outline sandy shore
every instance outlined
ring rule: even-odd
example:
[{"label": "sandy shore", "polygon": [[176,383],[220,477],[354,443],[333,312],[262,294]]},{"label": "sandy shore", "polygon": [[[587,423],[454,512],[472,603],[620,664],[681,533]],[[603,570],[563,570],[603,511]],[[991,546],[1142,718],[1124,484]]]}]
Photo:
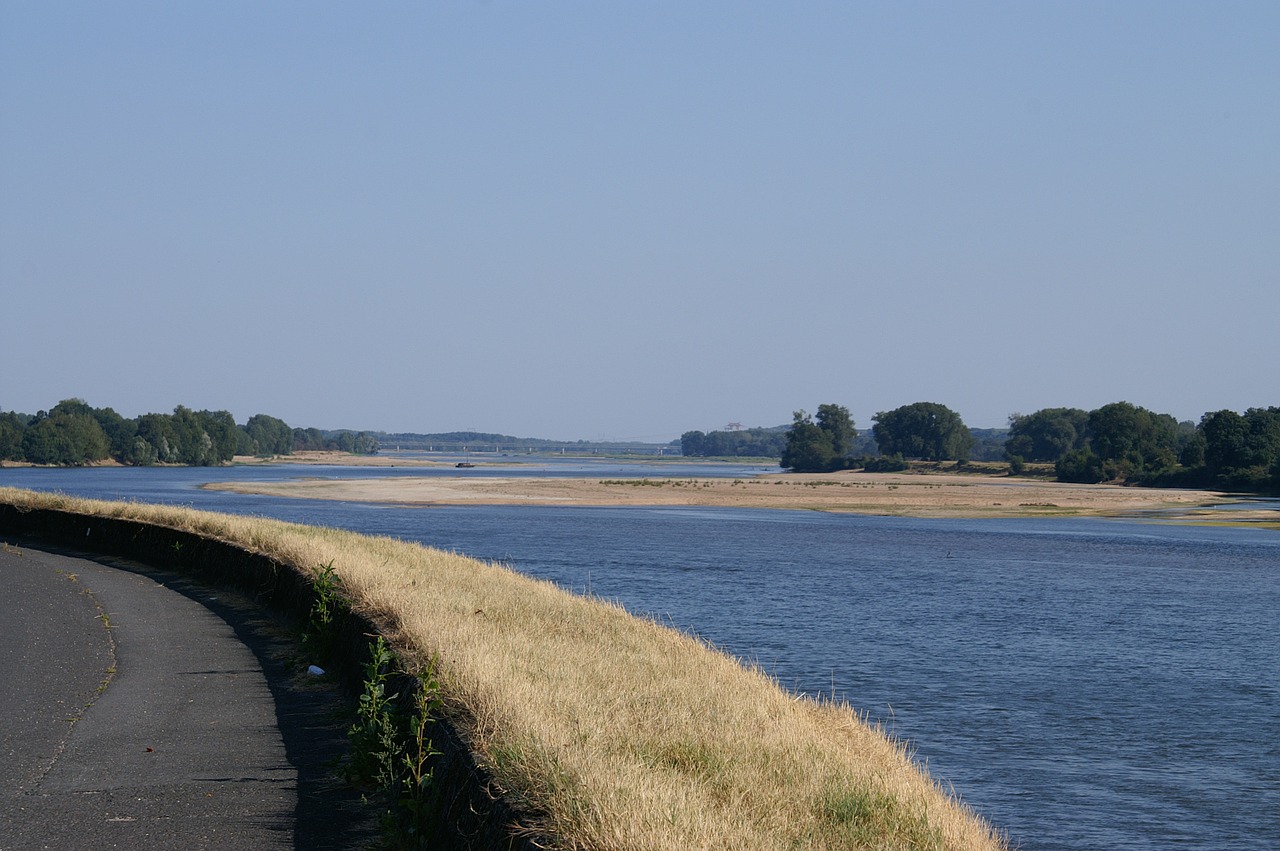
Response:
[{"label": "sandy shore", "polygon": [[[993,517],[1075,515],[1113,515],[1161,509],[1193,509],[1230,500],[1227,496],[1211,491],[1070,484],[992,476],[843,473],[826,474],[773,474],[737,480],[707,478],[673,479],[664,478],[630,479],[459,476],[385,479],[342,479],[307,478],[277,483],[228,482],[206,485],[212,489],[288,497],[386,503],[413,506],[454,505],[696,506],[796,509],[888,515],[952,517]],[[1280,512],[1260,512],[1279,521]]]}]

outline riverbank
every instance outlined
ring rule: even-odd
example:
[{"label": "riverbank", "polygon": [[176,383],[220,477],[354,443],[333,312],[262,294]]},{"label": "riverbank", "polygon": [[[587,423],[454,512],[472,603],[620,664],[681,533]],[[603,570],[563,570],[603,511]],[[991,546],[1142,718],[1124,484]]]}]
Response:
[{"label": "riverbank", "polygon": [[236,546],[307,574],[331,564],[353,608],[373,620],[412,668],[434,663],[446,714],[493,778],[492,791],[519,802],[535,821],[515,828],[543,832],[564,847],[615,849],[925,847],[945,849],[1004,848],[1003,839],[912,761],[904,745],[867,724],[847,705],[796,698],[758,669],[749,668],[692,637],[630,615],[619,606],[573,594],[502,567],[396,540],[262,519],[134,503],[110,503],[0,488],[0,500],[24,512],[46,510],[137,521]]},{"label": "riverbank", "polygon": [[769,474],[743,479],[703,478],[661,478],[619,479],[531,477],[447,476],[359,479],[304,478],[285,482],[227,482],[205,485],[209,489],[287,497],[384,503],[412,506],[453,505],[692,506],[813,510],[898,516],[937,517],[1103,516],[1172,509],[1191,510],[1230,500],[1227,495],[1211,491],[1074,484],[996,476],[957,474],[882,474],[846,471],[828,474]]}]

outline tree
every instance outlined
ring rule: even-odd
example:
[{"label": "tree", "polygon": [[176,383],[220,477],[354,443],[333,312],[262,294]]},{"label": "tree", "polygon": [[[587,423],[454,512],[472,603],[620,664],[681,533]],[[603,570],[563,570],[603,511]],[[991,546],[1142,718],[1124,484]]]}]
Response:
[{"label": "tree", "polygon": [[236,455],[245,456],[252,456],[270,453],[259,453],[258,445],[250,436],[244,426],[237,427],[237,438]]},{"label": "tree", "polygon": [[22,437],[23,456],[31,463],[79,466],[106,459],[109,453],[109,443],[106,435],[86,404],[79,400],[66,400],[46,415],[37,417],[24,431]]},{"label": "tree", "polygon": [[151,452],[134,452],[138,459],[137,463],[175,463],[179,461],[178,442],[171,417],[165,414],[149,413],[138,417],[138,437],[147,443]]},{"label": "tree", "polygon": [[1205,440],[1204,463],[1215,473],[1230,471],[1245,466],[1248,425],[1239,413],[1229,410],[1221,410],[1203,415],[1199,428]]},{"label": "tree", "polygon": [[1227,482],[1249,486],[1263,482],[1271,475],[1271,468],[1280,458],[1280,407],[1250,408],[1242,415],[1230,410],[1223,410],[1205,414],[1197,429],[1204,442],[1204,463],[1210,474]]},{"label": "tree", "polygon": [[143,437],[139,435],[134,438],[133,444],[128,451],[126,458],[120,458],[121,462],[137,466],[151,466],[157,463],[159,458],[156,448]]},{"label": "tree", "polygon": [[1120,480],[1157,472],[1173,467],[1176,463],[1179,443],[1178,424],[1175,418],[1167,414],[1158,414],[1123,401],[1106,405],[1089,413],[1088,430],[1089,446],[1094,454],[1101,460],[1106,478]]},{"label": "tree", "polygon": [[1197,429],[1193,434],[1181,441],[1179,452],[1179,463],[1185,468],[1199,468],[1205,465],[1207,442],[1201,432]]},{"label": "tree", "polygon": [[219,464],[231,462],[235,454],[238,446],[238,428],[232,415],[226,411],[212,412],[203,409],[195,415],[204,433],[209,438],[211,445],[203,464]]},{"label": "tree", "polygon": [[1055,464],[1055,470],[1058,481],[1078,483],[1099,483],[1106,479],[1102,460],[1087,447],[1070,451],[1057,460]]},{"label": "tree", "polygon": [[875,438],[881,452],[887,455],[900,454],[905,457],[939,461],[944,460],[968,460],[973,443],[972,434],[957,413],[938,403],[918,402],[887,412],[880,412],[873,417]]},{"label": "tree", "polygon": [[61,435],[55,423],[50,420],[46,412],[39,412],[36,417],[23,432],[21,449],[23,458],[31,463],[38,464],[62,464],[67,455],[66,448],[61,439]]},{"label": "tree", "polygon": [[25,457],[22,448],[23,435],[27,426],[27,418],[13,412],[0,413],[0,460],[21,460]]},{"label": "tree", "polygon": [[679,439],[681,454],[688,456],[713,457],[719,456],[728,457],[780,457],[785,446],[786,434],[785,429],[774,427],[711,431],[707,434],[700,431],[687,431]]},{"label": "tree", "polygon": [[852,453],[856,434],[854,422],[847,408],[836,404],[820,404],[816,416],[816,424],[830,437],[831,451],[836,459],[843,459]]},{"label": "tree", "polygon": [[93,409],[92,414],[102,428],[109,441],[111,456],[122,463],[131,463],[130,458],[137,435],[137,426],[136,421],[125,418],[108,406],[107,408]]},{"label": "tree", "polygon": [[264,414],[255,414],[246,422],[245,430],[255,446],[252,454],[271,455],[288,455],[293,451],[293,431],[283,420]]},{"label": "tree", "polygon": [[1245,418],[1250,427],[1250,438],[1251,460],[1254,466],[1270,466],[1280,459],[1280,407],[1269,407],[1267,408],[1251,408],[1245,411]]},{"label": "tree", "polygon": [[376,454],[379,447],[376,438],[372,435],[364,431],[357,433],[345,430],[338,432],[335,440],[336,448],[340,451],[356,454]]},{"label": "tree", "polygon": [[176,459],[178,463],[190,466],[208,466],[214,463],[215,452],[212,439],[205,429],[203,419],[193,411],[179,404],[170,417],[176,441]]},{"label": "tree", "polygon": [[787,432],[780,462],[782,467],[799,472],[827,472],[848,467],[856,436],[855,424],[847,408],[834,404],[819,405],[816,422],[803,410],[794,412],[792,425]]},{"label": "tree", "polygon": [[315,428],[305,428],[293,428],[293,451],[322,451],[329,448],[324,435],[321,431]]},{"label": "tree", "polygon": [[787,442],[780,461],[782,467],[798,472],[825,472],[832,468],[835,457],[830,434],[815,423],[804,410],[794,412],[793,424],[787,434]]},{"label": "tree", "polygon": [[1069,452],[1083,448],[1087,442],[1088,412],[1077,408],[1046,408],[1029,415],[1013,414],[1009,417],[1010,430],[1005,446],[1006,457],[1020,456],[1024,461],[1055,462]]}]

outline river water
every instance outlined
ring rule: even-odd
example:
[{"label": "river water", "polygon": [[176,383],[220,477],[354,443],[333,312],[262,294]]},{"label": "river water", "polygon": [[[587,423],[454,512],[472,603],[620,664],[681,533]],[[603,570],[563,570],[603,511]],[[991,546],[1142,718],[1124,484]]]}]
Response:
[{"label": "river water", "polygon": [[[1092,519],[928,520],[740,509],[493,507],[412,508],[247,496],[198,490],[203,482],[312,476],[352,477],[457,474],[458,470],[281,467],[206,469],[2,469],[0,484],[103,498],[166,502],[388,534],[500,562],[575,590],[614,599],[763,667],[790,690],[841,697],[909,742],[930,771],[1026,849],[1280,848],[1280,531]],[[762,468],[642,466],[603,462],[543,461],[521,465],[515,475],[748,475]],[[513,475],[513,469],[476,468],[467,475]]]}]

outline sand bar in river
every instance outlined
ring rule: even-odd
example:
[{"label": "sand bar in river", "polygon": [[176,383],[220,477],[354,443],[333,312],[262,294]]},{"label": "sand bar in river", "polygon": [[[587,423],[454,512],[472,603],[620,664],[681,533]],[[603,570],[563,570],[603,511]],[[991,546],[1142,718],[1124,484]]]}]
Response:
[{"label": "sand bar in river", "polygon": [[[625,479],[479,476],[471,475],[361,479],[302,478],[283,482],[226,482],[207,485],[210,489],[288,497],[399,504],[410,506],[459,505],[669,506],[706,506],[813,510],[887,515],[951,517],[1000,517],[1048,515],[1113,515],[1162,509],[1193,509],[1230,500],[1226,495],[1210,491],[1073,484],[983,475],[878,474],[842,472],[830,474],[769,474],[751,478],[659,478]],[[1269,519],[1251,512],[1231,512],[1241,519]],[[1280,521],[1280,512],[1260,512]]]}]

